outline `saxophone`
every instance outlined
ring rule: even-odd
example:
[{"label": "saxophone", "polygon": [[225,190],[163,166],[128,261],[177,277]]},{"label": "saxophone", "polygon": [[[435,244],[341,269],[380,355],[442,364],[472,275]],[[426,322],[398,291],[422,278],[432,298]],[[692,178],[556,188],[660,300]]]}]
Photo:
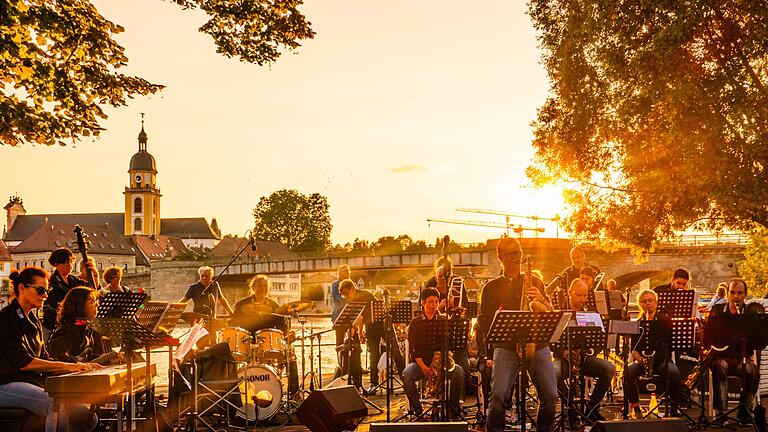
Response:
[{"label": "saxophone", "polygon": [[525,277],[523,283],[521,295],[521,300],[519,310],[523,311],[542,312],[551,312],[552,308],[543,302],[536,300],[530,300],[527,294],[532,287],[532,256],[527,256],[525,260],[526,264]]},{"label": "saxophone", "polygon": [[[425,387],[425,395],[427,399],[434,399],[438,398],[440,390],[440,384],[444,379],[444,372],[442,369],[442,353],[438,351],[434,353],[433,359],[429,367],[432,372],[431,377],[426,380]],[[446,368],[448,372],[452,372],[455,368],[455,364],[452,353],[449,352],[446,364]]]}]

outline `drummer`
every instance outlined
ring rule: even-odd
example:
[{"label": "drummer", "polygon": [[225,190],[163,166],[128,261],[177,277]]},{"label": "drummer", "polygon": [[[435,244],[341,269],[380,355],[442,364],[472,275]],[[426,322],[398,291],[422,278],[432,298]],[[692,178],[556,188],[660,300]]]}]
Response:
[{"label": "drummer", "polygon": [[268,276],[262,274],[258,274],[250,280],[249,285],[251,295],[237,302],[235,306],[230,325],[237,325],[252,331],[268,328],[277,328],[284,332],[288,329],[284,318],[273,315],[279,307],[278,303],[272,299],[268,297],[269,290],[271,286],[271,282]]}]

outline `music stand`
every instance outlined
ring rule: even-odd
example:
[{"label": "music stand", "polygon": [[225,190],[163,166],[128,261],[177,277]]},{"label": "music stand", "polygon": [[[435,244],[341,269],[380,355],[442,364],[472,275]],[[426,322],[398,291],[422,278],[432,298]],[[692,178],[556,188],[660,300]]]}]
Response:
[{"label": "music stand", "polygon": [[[588,324],[589,325],[581,325],[577,321],[571,320],[557,342],[552,344],[561,350],[569,350],[571,353],[578,352],[578,370],[582,371],[585,362],[588,356],[595,355],[600,351],[605,349],[607,342],[607,334],[600,326]],[[567,399],[567,407],[561,410],[561,422],[565,419],[565,413],[571,412],[572,408],[584,421],[589,421],[587,409],[587,401],[585,395],[586,388],[585,387],[586,380],[583,374],[574,377],[570,372],[573,368],[572,360],[569,356],[567,360],[570,366],[569,371],[569,389],[572,389],[577,382],[580,386],[581,391],[578,404],[574,404],[571,392],[569,391],[567,397],[561,397],[561,402]],[[560,374],[564,374],[563,370]]]},{"label": "music stand", "polygon": [[525,363],[525,346],[530,343],[543,345],[547,345],[559,339],[571,315],[570,312],[538,312],[499,310],[495,314],[486,337],[487,343],[492,344],[513,343],[518,345],[520,362],[518,384],[518,415],[521,420],[520,424],[521,432],[526,432],[526,407],[527,373]]},{"label": "music stand", "polygon": [[466,318],[472,319],[473,318],[477,318],[478,312],[478,302],[474,301],[469,301],[467,304],[466,314]]},{"label": "music stand", "polygon": [[[415,345],[427,352],[441,352],[441,370],[446,371],[440,384],[438,400],[434,402],[431,411],[438,417],[432,421],[448,421],[448,407],[452,410],[454,415],[462,417],[461,413],[448,404],[449,378],[446,368],[447,357],[449,351],[457,352],[466,349],[469,326],[469,320],[464,318],[454,318],[450,319],[417,320],[410,324],[409,333],[413,335]],[[413,421],[418,421],[431,410],[426,410]]]},{"label": "music stand", "polygon": [[100,299],[97,314],[97,318],[124,318],[128,319],[133,318],[139,308],[147,297],[147,293],[129,292],[110,292]]},{"label": "music stand", "polygon": [[409,300],[401,300],[397,301],[391,302],[390,306],[391,314],[392,312],[393,323],[408,324],[413,317],[413,303]]},{"label": "music stand", "polygon": [[667,316],[671,318],[691,318],[695,316],[697,310],[698,294],[693,290],[677,290],[675,291],[662,292],[658,294],[658,303],[657,310],[662,312]]},{"label": "music stand", "polygon": [[148,301],[137,315],[137,323],[153,332],[163,331],[169,334],[174,329],[186,307],[186,303],[172,303],[161,301]]},{"label": "music stand", "polygon": [[[335,321],[333,323],[332,327],[334,330],[339,329],[349,331],[357,319],[363,314],[365,309],[370,307],[370,302],[347,302]],[[352,348],[351,332],[347,340],[350,342],[347,352],[347,378],[346,380],[348,384],[352,381],[351,362],[353,347]],[[365,402],[380,412],[380,413],[385,411],[379,407],[365,397],[361,396]],[[362,387],[362,380],[356,383]],[[361,377],[355,377],[356,380]],[[344,380],[341,376],[339,379]]]}]

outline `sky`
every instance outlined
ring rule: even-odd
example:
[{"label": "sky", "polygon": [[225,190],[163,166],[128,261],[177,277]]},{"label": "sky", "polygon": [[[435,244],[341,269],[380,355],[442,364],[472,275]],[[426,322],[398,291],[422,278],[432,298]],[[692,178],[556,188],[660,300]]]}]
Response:
[{"label": "sky", "polygon": [[[132,99],[126,107],[108,110],[101,138],[66,147],[0,146],[0,198],[20,194],[29,213],[122,212],[129,159],[137,150],[141,113],[145,113],[148,150],[157,160],[162,217],[215,217],[224,233],[241,235],[253,225],[252,211],[260,197],[285,188],[328,196],[335,244],[402,234],[430,241],[447,233],[460,242],[479,242],[499,236],[502,230],[427,222],[427,218],[502,221],[501,217],[459,212],[455,208],[482,208],[546,217],[564,213],[560,188],[533,190],[523,172],[533,154],[531,124],[549,89],[532,25],[522,1],[484,2],[482,6],[451,0],[408,1],[310,0],[301,8],[317,35],[270,66],[261,67],[217,54],[211,37],[196,31],[207,19],[200,11],[187,11],[161,0],[100,0],[93,2],[104,16],[126,29],[116,37],[125,48],[130,64],[121,71],[167,86],[160,94]],[[547,237],[555,237],[556,229],[552,223],[539,222]],[[512,222],[533,227],[534,222],[512,218]]]}]

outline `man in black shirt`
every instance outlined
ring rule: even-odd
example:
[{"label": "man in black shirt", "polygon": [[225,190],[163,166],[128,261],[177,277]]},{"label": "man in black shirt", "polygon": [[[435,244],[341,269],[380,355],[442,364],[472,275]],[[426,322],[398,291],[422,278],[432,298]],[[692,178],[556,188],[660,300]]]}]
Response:
[{"label": "man in black shirt", "polygon": [[[360,391],[362,388],[362,376],[361,361],[360,357],[361,353],[360,342],[366,342],[366,327],[370,328],[372,324],[370,321],[370,302],[375,300],[374,295],[369,291],[357,288],[355,282],[349,279],[345,279],[340,282],[339,287],[340,294],[347,300],[347,303],[356,302],[366,302],[367,306],[347,333],[347,337],[342,352],[342,363],[346,364],[346,358],[349,357],[349,383],[356,386]],[[372,357],[370,364],[373,365],[377,364],[379,358],[373,359]],[[372,373],[372,378],[378,380],[378,374]],[[376,327],[380,330],[383,329],[380,324]],[[346,370],[344,364],[341,370]]]},{"label": "man in black shirt", "polygon": [[73,287],[82,286],[86,286],[98,289],[99,276],[90,260],[86,265],[92,273],[96,286],[84,280],[77,277],[72,274],[72,268],[76,261],[75,257],[69,249],[65,248],[58,248],[52,252],[48,260],[50,264],[55,270],[50,279],[50,292],[44,303],[43,310],[43,325],[46,331],[46,338],[57,326],[57,320],[56,318],[59,305],[68,291]]},{"label": "man in black shirt", "polygon": [[[268,296],[271,282],[267,275],[259,274],[250,279],[249,287],[252,295],[241,300],[236,303],[229,325],[234,326],[242,327],[250,331],[256,331],[267,328],[276,328],[284,332],[287,331],[287,324],[282,316],[277,316],[273,315],[279,307],[278,303]],[[249,312],[247,305],[254,305],[255,307]],[[251,312],[258,309],[258,313]]]},{"label": "man in black shirt", "polygon": [[[713,383],[713,400],[716,413],[715,420],[718,424],[723,424],[725,420],[723,414],[727,405],[727,376],[732,375],[739,376],[742,380],[742,387],[737,414],[737,419],[740,425],[744,426],[752,424],[752,417],[749,411],[754,397],[757,392],[760,378],[760,371],[753,358],[753,351],[747,351],[740,347],[733,346],[715,354],[715,358],[710,367]],[[746,304],[747,286],[745,280],[738,278],[729,280],[727,287],[727,303],[714,305],[710,313],[713,316],[733,314],[753,314],[765,312],[763,306],[759,303]]]},{"label": "man in black shirt", "polygon": [[221,303],[229,314],[233,313],[232,308],[222,293],[218,281],[212,284],[213,272],[213,268],[206,266],[198,268],[199,281],[189,287],[185,295],[178,301],[185,303],[191,299],[194,304],[193,312],[209,315],[213,315],[215,308],[216,298]]},{"label": "man in black shirt", "polygon": [[[486,430],[490,432],[500,432],[504,430],[505,408],[517,380],[519,357],[513,344],[500,344],[490,348],[486,345],[485,336],[488,332],[496,311],[500,309],[509,310],[520,310],[522,295],[528,295],[527,300],[536,301],[552,310],[549,300],[544,294],[544,286],[542,281],[534,276],[530,282],[530,289],[523,294],[525,274],[521,274],[521,265],[522,251],[518,240],[507,237],[501,239],[497,246],[497,255],[503,270],[502,275],[486,283],[482,291],[478,317],[477,340],[480,361],[485,358],[486,367],[493,368],[492,374],[491,395],[487,415]],[[533,356],[527,356],[525,360],[529,365],[528,369],[539,398],[539,408],[536,423],[536,430],[542,432],[551,432],[554,428],[554,421],[557,402],[557,380],[550,349],[547,345],[537,346]]]},{"label": "man in black shirt", "polygon": [[665,292],[669,292],[679,290],[684,290],[688,289],[688,285],[690,278],[689,272],[684,269],[676,269],[673,274],[671,279],[669,283],[657,286],[652,289],[658,294]]}]

